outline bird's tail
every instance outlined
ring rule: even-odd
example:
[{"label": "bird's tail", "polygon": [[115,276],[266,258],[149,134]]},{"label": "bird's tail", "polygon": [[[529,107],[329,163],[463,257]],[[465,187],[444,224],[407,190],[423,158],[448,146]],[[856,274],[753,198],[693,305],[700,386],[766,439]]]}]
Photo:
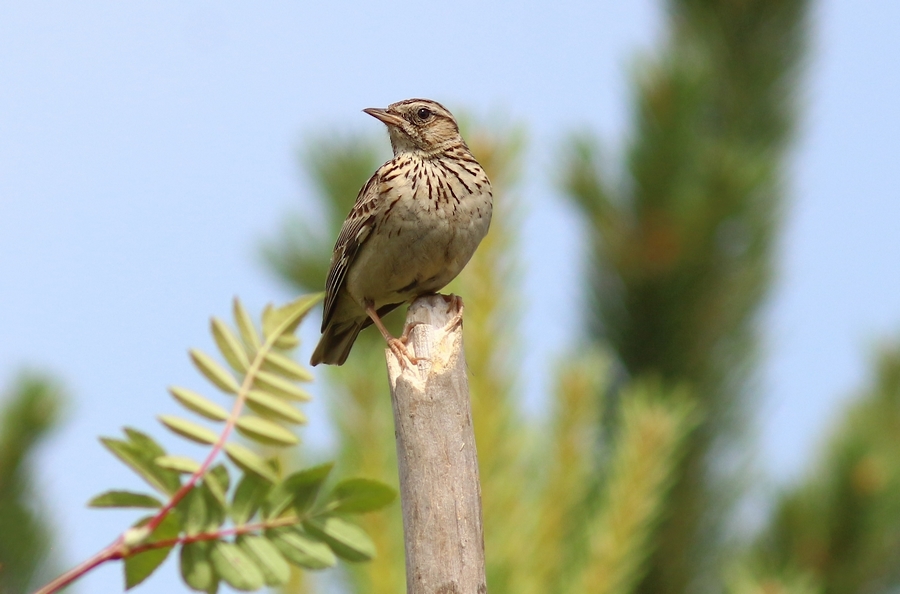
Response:
[{"label": "bird's tail", "polygon": [[357,319],[345,320],[338,322],[333,321],[327,325],[319,342],[311,358],[310,365],[315,366],[321,363],[336,365],[342,365],[346,360],[359,333],[367,323],[368,318],[364,317]]}]

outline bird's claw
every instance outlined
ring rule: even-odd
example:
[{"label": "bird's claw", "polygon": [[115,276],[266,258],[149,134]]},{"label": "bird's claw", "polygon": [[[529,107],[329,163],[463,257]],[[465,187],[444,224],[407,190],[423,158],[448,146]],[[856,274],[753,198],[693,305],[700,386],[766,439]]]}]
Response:
[{"label": "bird's claw", "polygon": [[460,296],[453,294],[444,297],[450,305],[455,307],[457,311],[444,327],[443,332],[449,332],[453,330],[458,326],[462,324],[464,308],[463,300]]},{"label": "bird's claw", "polygon": [[393,354],[397,357],[401,364],[404,368],[408,362],[414,365],[425,359],[412,355],[407,347],[408,338],[408,334],[405,330],[403,334],[400,338],[391,338],[388,342],[388,346]]}]

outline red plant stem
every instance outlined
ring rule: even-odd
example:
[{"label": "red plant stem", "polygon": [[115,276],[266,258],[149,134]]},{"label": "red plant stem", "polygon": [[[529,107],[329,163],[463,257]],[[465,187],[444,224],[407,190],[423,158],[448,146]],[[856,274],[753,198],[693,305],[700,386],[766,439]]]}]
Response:
[{"label": "red plant stem", "polygon": [[188,544],[194,542],[214,540],[227,536],[244,534],[274,528],[294,525],[300,522],[300,518],[295,517],[277,518],[272,521],[241,525],[223,530],[150,542],[129,549],[125,547],[121,536],[114,542],[89,559],[61,575],[33,594],[52,594],[67,586],[92,569],[108,561],[121,559],[154,549],[172,547],[179,544]]},{"label": "red plant stem", "polygon": [[50,582],[40,589],[35,592],[35,594],[51,594],[56,592],[73,582],[92,569],[108,561],[121,558],[121,551],[123,544],[123,538],[121,535],[117,540],[99,552],[94,556],[69,570]]},{"label": "red plant stem", "polygon": [[299,524],[301,520],[296,517],[286,517],[267,522],[261,522],[253,524],[248,524],[218,531],[179,537],[146,543],[135,547],[129,551],[128,556],[141,553],[149,550],[174,546],[178,544],[189,544],[195,542],[214,540],[227,536],[241,535],[273,528],[289,526]]}]

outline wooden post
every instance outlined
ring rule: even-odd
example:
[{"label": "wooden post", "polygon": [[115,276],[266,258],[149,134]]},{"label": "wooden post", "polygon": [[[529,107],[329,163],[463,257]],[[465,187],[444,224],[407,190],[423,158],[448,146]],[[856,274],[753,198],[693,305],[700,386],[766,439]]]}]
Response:
[{"label": "wooden post", "polygon": [[407,594],[485,594],[486,586],[480,485],[462,338],[462,324],[447,327],[457,313],[458,300],[439,295],[431,295],[416,299],[408,310],[407,324],[415,323],[408,346],[415,356],[423,359],[416,365],[403,366],[388,349],[386,354],[394,415],[406,555]]}]

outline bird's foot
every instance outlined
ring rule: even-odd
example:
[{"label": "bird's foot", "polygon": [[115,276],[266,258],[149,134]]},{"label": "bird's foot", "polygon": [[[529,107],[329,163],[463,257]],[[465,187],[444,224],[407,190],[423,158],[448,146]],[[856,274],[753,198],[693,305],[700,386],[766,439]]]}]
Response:
[{"label": "bird's foot", "polygon": [[459,296],[454,294],[442,296],[449,305],[456,308],[456,312],[453,316],[443,328],[443,332],[450,332],[462,324],[464,308],[463,299]]},{"label": "bird's foot", "polygon": [[406,367],[407,362],[413,365],[417,365],[419,361],[426,360],[423,358],[414,356],[410,352],[407,346],[409,336],[406,328],[400,338],[391,338],[387,339],[387,344],[391,351],[397,358],[403,367]]}]

